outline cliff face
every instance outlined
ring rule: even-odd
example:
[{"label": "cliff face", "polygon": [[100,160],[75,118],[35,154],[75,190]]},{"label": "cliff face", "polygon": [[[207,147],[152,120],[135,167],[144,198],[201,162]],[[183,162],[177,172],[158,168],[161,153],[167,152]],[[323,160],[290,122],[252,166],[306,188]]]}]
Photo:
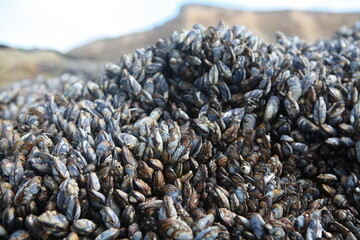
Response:
[{"label": "cliff face", "polygon": [[159,38],[163,38],[169,36],[174,30],[179,31],[191,28],[196,23],[208,26],[216,24],[221,20],[230,25],[236,24],[243,25],[260,37],[270,42],[275,41],[275,35],[276,31],[281,31],[288,35],[297,35],[309,41],[314,41],[319,38],[331,36],[332,32],[343,25],[351,26],[353,22],[360,19],[360,13],[350,13],[346,14],[336,13],[312,12],[298,11],[283,11],[265,12],[245,11],[206,6],[198,5],[189,5],[182,8],[179,15],[174,19],[161,26],[149,31],[133,34],[117,38],[101,40],[95,41],[82,47],[76,48],[68,52],[67,55],[72,57],[79,58],[97,59],[105,61],[117,61],[120,55],[132,52],[136,49],[153,43]]},{"label": "cliff face", "polygon": [[40,74],[44,75],[48,77],[55,76],[65,71],[83,71],[92,73],[94,72],[99,73],[102,65],[107,62],[117,62],[120,56],[124,54],[133,52],[135,49],[155,43],[157,39],[167,37],[175,31],[180,31],[183,29],[190,29],[196,23],[208,26],[218,24],[221,19],[228,25],[243,25],[260,37],[269,42],[275,41],[275,34],[277,30],[281,31],[288,35],[297,35],[309,41],[314,41],[321,37],[329,37],[337,29],[343,25],[351,26],[355,20],[360,20],[360,13],[352,13],[348,14],[315,12],[293,11],[283,11],[263,12],[245,11],[198,5],[187,5],[182,8],[178,16],[172,20],[160,26],[148,31],[128,35],[111,39],[102,39],[74,49],[65,54],[60,54],[54,51],[46,51],[42,50],[30,51],[0,47],[0,85],[26,78],[32,78]]}]

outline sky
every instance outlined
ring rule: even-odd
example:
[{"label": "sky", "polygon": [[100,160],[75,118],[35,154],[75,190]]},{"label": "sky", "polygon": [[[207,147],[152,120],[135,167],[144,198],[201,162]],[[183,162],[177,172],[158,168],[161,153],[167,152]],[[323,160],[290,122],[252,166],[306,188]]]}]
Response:
[{"label": "sky", "polygon": [[0,0],[0,44],[27,49],[35,48],[46,49],[53,49],[64,53],[73,48],[101,38],[109,38],[146,30],[159,26],[176,17],[181,7],[187,4],[203,4],[245,10],[254,10],[265,11],[290,9],[337,12],[360,12],[360,0],[303,0],[299,1],[291,0],[225,0],[221,1],[209,0],[196,0],[192,1],[182,0],[68,0]]}]

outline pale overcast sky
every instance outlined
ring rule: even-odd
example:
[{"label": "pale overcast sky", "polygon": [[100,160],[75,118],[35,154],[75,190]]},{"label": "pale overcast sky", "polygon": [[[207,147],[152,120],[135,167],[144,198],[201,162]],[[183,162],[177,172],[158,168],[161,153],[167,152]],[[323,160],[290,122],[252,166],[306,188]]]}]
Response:
[{"label": "pale overcast sky", "polygon": [[353,12],[360,11],[360,0],[303,0],[299,1],[289,0],[260,0],[256,1],[248,0],[225,0],[221,1],[209,0],[198,0],[194,1],[178,0],[103,0],[99,1],[81,0],[0,0],[0,44],[26,48],[49,48],[64,52],[74,47],[102,37],[114,37],[130,33],[146,30],[160,25],[176,16],[181,6],[189,3],[206,4],[245,10],[274,10],[295,9],[338,12]]}]

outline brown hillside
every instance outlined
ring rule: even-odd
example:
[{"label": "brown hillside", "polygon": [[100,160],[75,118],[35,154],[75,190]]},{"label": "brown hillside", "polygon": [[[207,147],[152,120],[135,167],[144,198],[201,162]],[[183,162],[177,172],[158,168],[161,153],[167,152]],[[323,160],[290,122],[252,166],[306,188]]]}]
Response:
[{"label": "brown hillside", "polygon": [[230,25],[236,24],[245,26],[260,37],[268,41],[275,41],[275,31],[281,31],[288,35],[297,35],[309,41],[314,41],[321,37],[329,37],[337,29],[343,25],[351,26],[353,22],[360,19],[360,13],[348,13],[346,14],[340,13],[308,12],[302,11],[284,11],[262,12],[234,10],[216,7],[197,5],[189,5],[182,8],[178,17],[168,22],[161,26],[149,31],[133,34],[117,38],[101,40],[96,41],[81,47],[76,48],[68,52],[69,57],[95,59],[106,61],[117,61],[121,55],[132,52],[137,48],[145,46],[153,43],[159,38],[163,38],[168,36],[175,30],[179,31],[191,28],[196,22],[206,26],[217,24],[221,20]]},{"label": "brown hillside", "polygon": [[69,58],[55,51],[45,50],[24,50],[4,47],[0,49],[0,86],[24,79],[30,78],[34,78],[40,74],[46,77],[53,77],[64,72],[73,72],[90,75],[93,75],[100,72],[101,67],[99,61],[87,60],[87,59],[80,61]]}]

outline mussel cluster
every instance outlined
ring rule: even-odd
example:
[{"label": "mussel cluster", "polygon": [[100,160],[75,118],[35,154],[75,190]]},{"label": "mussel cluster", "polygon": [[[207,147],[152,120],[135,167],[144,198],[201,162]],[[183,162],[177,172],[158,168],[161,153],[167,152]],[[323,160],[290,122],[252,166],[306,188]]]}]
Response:
[{"label": "mussel cluster", "polygon": [[276,43],[266,43],[241,26],[229,26],[221,24],[207,28],[196,24],[192,30],[174,34],[134,53],[122,56],[118,64],[106,64],[103,78],[98,81],[87,80],[80,76],[64,75],[60,78],[15,84],[0,90],[0,237],[12,239],[273,239],[360,239],[360,95],[360,23],[355,23],[352,28],[340,28],[331,38],[309,43],[297,37],[288,37],[279,32]]}]

